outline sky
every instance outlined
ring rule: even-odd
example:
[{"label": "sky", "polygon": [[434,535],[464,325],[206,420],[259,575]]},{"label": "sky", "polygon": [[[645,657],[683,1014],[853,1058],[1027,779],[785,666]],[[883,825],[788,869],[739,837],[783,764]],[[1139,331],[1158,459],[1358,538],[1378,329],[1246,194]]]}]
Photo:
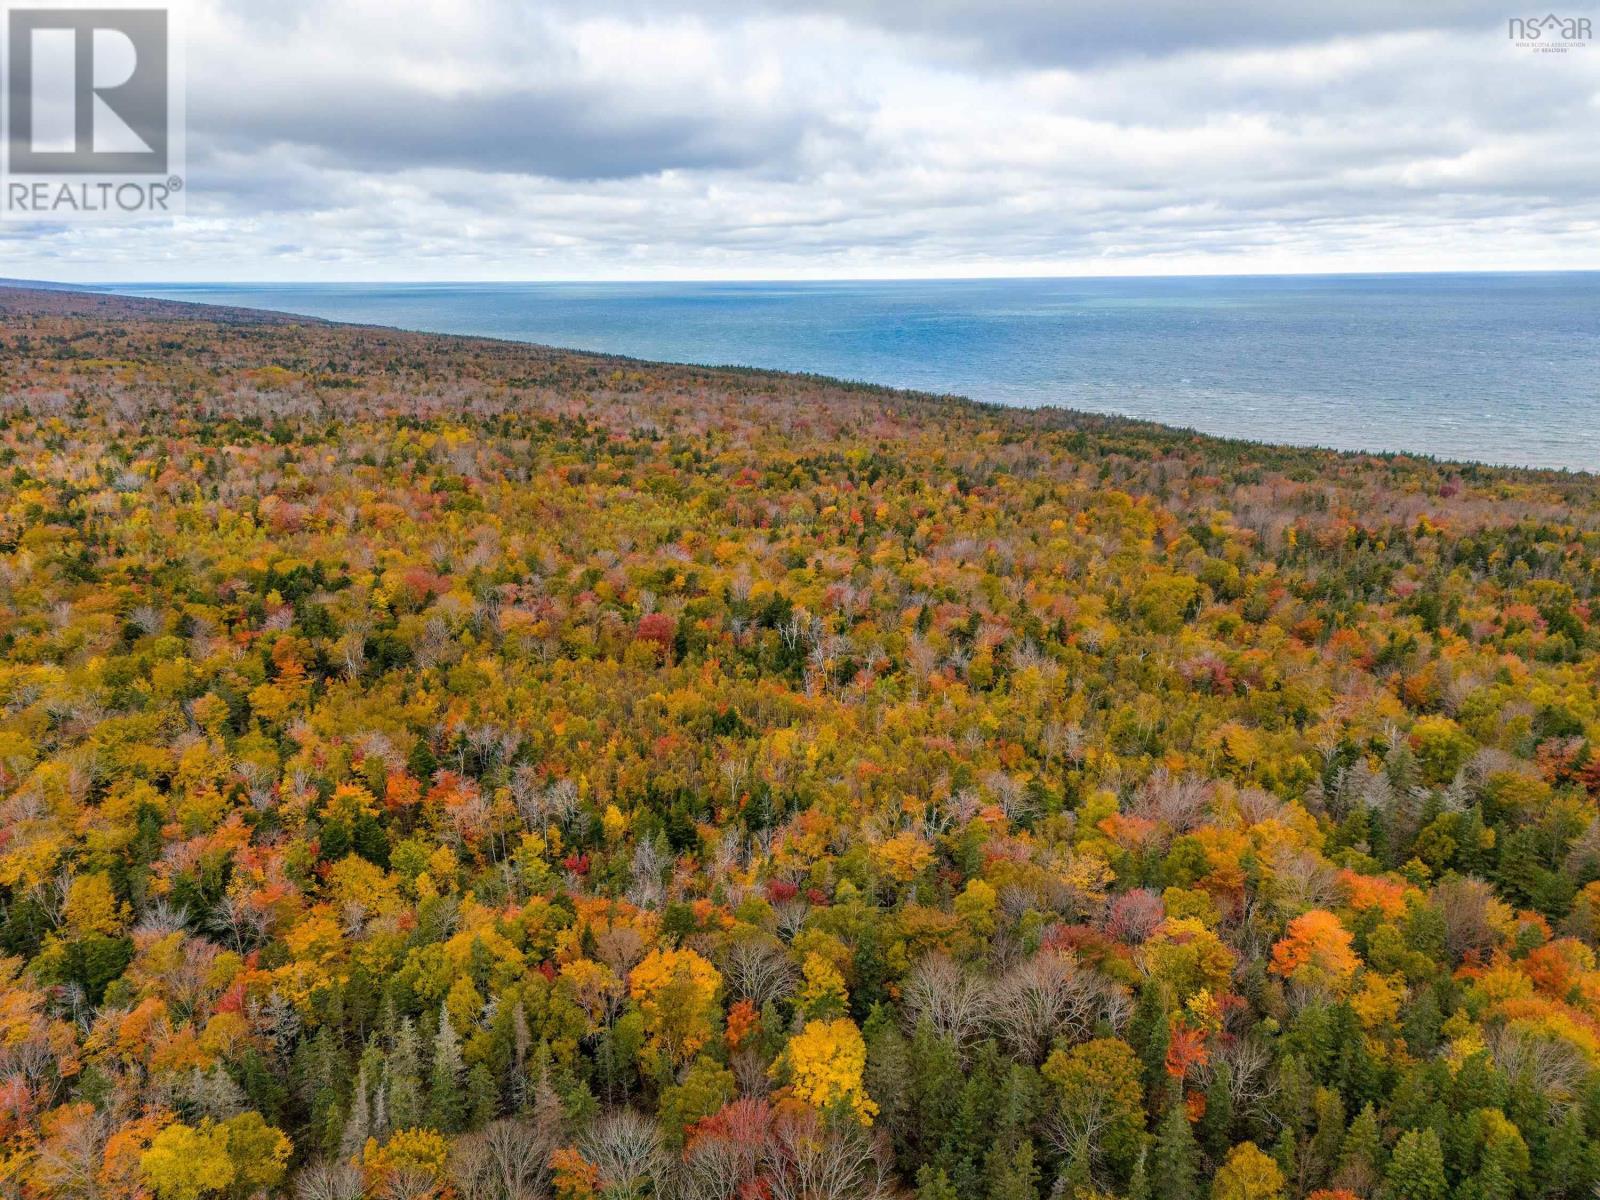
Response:
[{"label": "sky", "polygon": [[[1600,39],[1562,55],[1534,53],[1507,36],[1521,0],[1273,0],[1239,3],[1186,0],[538,0],[192,0],[187,13],[187,216],[168,225],[0,225],[0,275],[70,281],[847,278],[1600,268]],[[1561,15],[1600,15],[1563,3]]]}]

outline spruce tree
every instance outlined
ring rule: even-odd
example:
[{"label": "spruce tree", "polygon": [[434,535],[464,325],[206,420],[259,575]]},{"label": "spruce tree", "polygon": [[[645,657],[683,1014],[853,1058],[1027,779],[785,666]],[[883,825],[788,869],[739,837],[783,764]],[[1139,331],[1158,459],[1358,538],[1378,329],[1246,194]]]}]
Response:
[{"label": "spruce tree", "polygon": [[1345,1107],[1338,1092],[1327,1088],[1317,1090],[1314,1104],[1316,1119],[1315,1129],[1301,1165],[1304,1173],[1303,1184],[1319,1183],[1331,1174],[1338,1162],[1346,1130]]},{"label": "spruce tree", "polygon": [[1147,1166],[1148,1152],[1141,1150],[1129,1181],[1127,1200],[1152,1200],[1153,1196]]},{"label": "spruce tree", "polygon": [[1449,1191],[1444,1170],[1443,1154],[1437,1133],[1433,1129],[1417,1130],[1413,1129],[1402,1135],[1395,1147],[1386,1175],[1383,1193],[1384,1200],[1444,1200]]},{"label": "spruce tree", "polygon": [[1600,1169],[1600,1149],[1586,1136],[1581,1111],[1574,1106],[1562,1120],[1549,1130],[1541,1153],[1534,1156],[1538,1191],[1541,1196],[1555,1200],[1592,1195]]},{"label": "spruce tree", "polygon": [[1232,1144],[1231,1133],[1233,1118],[1232,1073],[1226,1062],[1219,1062],[1214,1069],[1205,1093],[1206,1103],[1204,1112],[1198,1124],[1198,1141],[1213,1162],[1220,1162]]},{"label": "spruce tree", "polygon": [[1200,1190],[1197,1183],[1198,1149],[1180,1092],[1171,1098],[1157,1132],[1152,1165],[1151,1192],[1154,1200],[1198,1200]]},{"label": "spruce tree", "polygon": [[339,1157],[346,1161],[358,1158],[368,1138],[374,1134],[369,1094],[369,1089],[365,1061],[358,1071],[349,1111],[342,1130],[338,1149]]},{"label": "spruce tree", "polygon": [[400,1020],[394,1038],[389,1058],[385,1066],[388,1122],[396,1130],[416,1127],[421,1124],[424,1115],[417,1034],[412,1020],[408,1017]]},{"label": "spruce tree", "polygon": [[865,1078],[867,1092],[879,1106],[876,1125],[890,1134],[898,1156],[909,1156],[916,1127],[912,1090],[914,1072],[908,1044],[891,1009],[887,1006],[877,1006],[862,1029],[868,1050]]},{"label": "spruce tree", "polygon": [[439,1132],[450,1133],[463,1129],[466,1115],[466,1105],[462,1085],[465,1068],[458,1037],[447,1014],[441,1010],[439,1029],[434,1041],[433,1060],[429,1083],[428,1124]]},{"label": "spruce tree", "polygon": [[1028,1137],[1017,1139],[1007,1139],[995,1142],[988,1155],[986,1169],[989,1181],[986,1200],[1038,1200],[1038,1187],[1039,1171],[1035,1163],[1033,1142]]},{"label": "spruce tree", "polygon": [[953,1163],[962,1156],[953,1142],[953,1133],[963,1093],[963,1078],[959,1058],[953,1046],[935,1033],[925,1020],[914,1033],[910,1049],[911,1079],[911,1115],[907,1136],[918,1147],[917,1160],[943,1166],[953,1174]]},{"label": "spruce tree", "polygon": [[1292,1129],[1286,1126],[1281,1131],[1273,1147],[1271,1156],[1275,1161],[1285,1180],[1296,1181],[1300,1180],[1300,1172],[1302,1155],[1299,1140]]},{"label": "spruce tree", "polygon": [[487,1064],[481,1062],[474,1065],[467,1074],[465,1105],[467,1112],[467,1123],[469,1128],[478,1129],[494,1120],[498,1114],[500,1098],[493,1076]]},{"label": "spruce tree", "polygon": [[1129,1027],[1129,1039],[1143,1065],[1143,1081],[1145,1094],[1150,1100],[1153,1115],[1167,1083],[1165,1064],[1170,1036],[1167,1003],[1158,985],[1149,979],[1140,989]]}]

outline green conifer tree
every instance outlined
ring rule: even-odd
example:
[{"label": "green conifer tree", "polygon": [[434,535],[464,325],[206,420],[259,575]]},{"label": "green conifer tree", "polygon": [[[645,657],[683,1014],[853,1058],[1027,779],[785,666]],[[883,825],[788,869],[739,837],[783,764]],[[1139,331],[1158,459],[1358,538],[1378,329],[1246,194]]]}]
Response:
[{"label": "green conifer tree", "polygon": [[1384,1200],[1445,1200],[1449,1190],[1445,1174],[1443,1154],[1437,1133],[1433,1129],[1413,1130],[1404,1133],[1395,1146],[1386,1175],[1383,1193]]},{"label": "green conifer tree", "polygon": [[1200,1190],[1197,1182],[1198,1162],[1198,1149],[1181,1094],[1171,1096],[1157,1132],[1152,1160],[1151,1190],[1154,1200],[1198,1200]]},{"label": "green conifer tree", "polygon": [[465,1069],[459,1039],[447,1014],[441,1009],[438,1031],[434,1040],[432,1065],[429,1078],[427,1124],[445,1134],[463,1129],[468,1109],[462,1085]]}]

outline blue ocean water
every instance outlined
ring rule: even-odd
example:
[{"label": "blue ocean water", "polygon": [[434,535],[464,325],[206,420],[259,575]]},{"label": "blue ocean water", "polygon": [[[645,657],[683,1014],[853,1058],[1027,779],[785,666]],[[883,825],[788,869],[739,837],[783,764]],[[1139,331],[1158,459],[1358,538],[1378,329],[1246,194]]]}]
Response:
[{"label": "blue ocean water", "polygon": [[1600,470],[1600,273],[1493,274],[1059,279],[805,283],[124,284],[102,290],[172,299],[245,306],[428,331],[483,335],[653,359],[804,371],[1024,406],[1054,405],[1144,418],[1227,436],[1358,450],[1409,450],[1458,460]]}]

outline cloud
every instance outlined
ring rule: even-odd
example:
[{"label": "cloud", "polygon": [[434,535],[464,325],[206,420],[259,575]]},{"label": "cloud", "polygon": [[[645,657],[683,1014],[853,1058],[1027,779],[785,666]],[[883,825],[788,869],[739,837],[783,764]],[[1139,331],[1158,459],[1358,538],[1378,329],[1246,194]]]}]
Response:
[{"label": "cloud", "polygon": [[[196,57],[190,135],[203,146],[239,152],[310,151],[328,167],[380,171],[443,167],[565,180],[612,179],[678,170],[768,169],[793,152],[808,114],[763,95],[748,71],[705,55],[709,40],[692,17],[636,25],[588,14],[563,21],[546,12],[532,18],[507,5],[498,11],[503,21],[454,19],[421,6],[416,20],[391,20],[390,11],[356,3],[333,11],[254,8],[212,13],[203,21],[204,51]],[[267,38],[282,39],[283,53],[261,53]]]},{"label": "cloud", "polygon": [[[1264,3],[1259,0],[1136,0],[1018,0],[1004,5],[975,0],[812,0],[799,8],[847,16],[892,32],[950,41],[981,57],[1012,65],[1083,67],[1136,58],[1156,59],[1197,50],[1251,49],[1420,30],[1504,30],[1509,13],[1503,0],[1430,0],[1425,4],[1396,3],[1392,0],[1343,0],[1339,3]],[[796,4],[784,3],[773,7],[794,13]]]},{"label": "cloud", "polygon": [[1073,4],[810,0],[754,6],[725,0],[465,5],[438,0],[257,5],[196,0],[190,32],[189,217],[179,227],[3,229],[9,273],[72,278],[490,278],[918,275],[1599,265],[1600,44],[1565,55],[1534,55],[1509,43],[1501,6],[1456,0],[1426,4]]},{"label": "cloud", "polygon": [[797,122],[686,111],[660,111],[616,105],[602,88],[592,85],[579,88],[516,87],[465,95],[443,95],[374,81],[352,95],[328,89],[286,97],[271,107],[203,116],[198,131],[247,153],[294,147],[317,151],[326,166],[391,172],[426,165],[568,180],[615,179],[678,170],[757,168],[792,153],[800,131]]}]

